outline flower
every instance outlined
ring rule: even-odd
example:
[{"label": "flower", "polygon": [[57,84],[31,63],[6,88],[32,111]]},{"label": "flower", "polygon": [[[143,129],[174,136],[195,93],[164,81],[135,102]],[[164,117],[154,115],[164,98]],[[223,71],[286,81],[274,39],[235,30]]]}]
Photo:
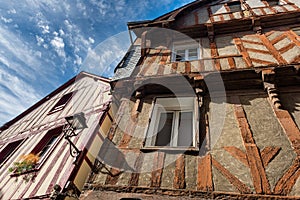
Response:
[{"label": "flower", "polygon": [[19,174],[29,171],[34,169],[35,165],[37,164],[39,160],[39,156],[35,154],[31,153],[30,154],[24,155],[22,155],[19,159],[19,161],[13,163],[13,166],[9,168],[9,171],[12,172]]}]

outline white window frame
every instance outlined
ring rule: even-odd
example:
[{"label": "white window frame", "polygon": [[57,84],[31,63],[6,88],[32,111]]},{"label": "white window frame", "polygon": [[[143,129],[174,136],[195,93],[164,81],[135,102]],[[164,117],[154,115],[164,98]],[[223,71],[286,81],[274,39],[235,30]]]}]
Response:
[{"label": "white window frame", "polygon": [[[179,62],[190,61],[197,60],[201,59],[200,42],[201,41],[198,40],[194,41],[185,41],[175,42],[173,43],[172,52],[172,62]],[[177,61],[176,59],[177,51],[180,51],[178,50],[183,50],[185,51],[183,60]],[[197,58],[190,58],[189,55],[189,51],[192,49],[197,49]]]},{"label": "white window frame", "polygon": [[[150,121],[146,135],[145,148],[198,148],[199,138],[199,132],[198,128],[199,126],[198,105],[196,97],[172,97],[174,98],[166,97],[160,97],[155,99],[153,108],[152,112],[150,116]],[[178,146],[178,138],[179,134],[178,131],[179,113],[182,112],[192,112],[192,146]],[[173,118],[172,128],[170,142],[169,146],[157,146],[155,145],[157,137],[159,123],[160,121],[160,113],[174,113]]]},{"label": "white window frame", "polygon": [[300,36],[300,26],[296,27],[292,27],[291,29],[296,35]]}]

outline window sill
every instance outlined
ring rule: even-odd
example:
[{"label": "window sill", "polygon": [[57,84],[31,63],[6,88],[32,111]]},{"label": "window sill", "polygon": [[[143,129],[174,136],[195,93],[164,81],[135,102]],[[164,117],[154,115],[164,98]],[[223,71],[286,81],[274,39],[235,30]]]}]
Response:
[{"label": "window sill", "polygon": [[13,172],[9,175],[12,177],[16,177],[26,174],[37,172],[39,169],[37,168],[33,168],[35,169],[28,170],[20,173],[18,172]]},{"label": "window sill", "polygon": [[157,151],[173,153],[191,154],[198,154],[199,152],[199,148],[193,147],[162,147],[153,146],[149,147],[145,147],[141,148],[141,151],[144,152],[150,152]]},{"label": "window sill", "polygon": [[198,61],[201,59],[194,59],[190,60],[186,60],[176,61],[175,60],[170,62],[171,63],[178,63],[189,62]]}]

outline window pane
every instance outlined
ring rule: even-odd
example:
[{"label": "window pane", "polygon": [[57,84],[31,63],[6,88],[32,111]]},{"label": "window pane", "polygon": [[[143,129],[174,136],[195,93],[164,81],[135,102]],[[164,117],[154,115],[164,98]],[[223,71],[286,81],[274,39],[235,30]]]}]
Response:
[{"label": "window pane", "polygon": [[171,135],[173,122],[173,113],[161,113],[160,116],[159,120],[158,131],[155,146],[170,146]]},{"label": "window pane", "polygon": [[43,162],[43,160],[47,155],[49,151],[55,142],[59,137],[63,130],[63,126],[62,126],[55,128],[48,131],[41,140],[35,147],[31,152],[31,153],[35,154],[39,154],[40,160],[39,158],[39,162]]},{"label": "window pane", "polygon": [[44,147],[39,153],[40,160],[42,160],[42,159],[46,153],[47,153],[50,148],[55,142],[58,138],[59,135],[54,135]]},{"label": "window pane", "polygon": [[185,50],[177,50],[176,53],[176,61],[181,61],[185,60]]},{"label": "window pane", "polygon": [[292,28],[292,32],[293,30],[299,37],[300,35],[300,27],[294,27],[296,28]]},{"label": "window pane", "polygon": [[0,164],[5,161],[7,157],[11,155],[12,152],[13,154],[13,152],[19,145],[23,140],[19,140],[8,144],[0,153]]},{"label": "window pane", "polygon": [[274,6],[279,5],[279,0],[269,0],[267,1],[269,5],[270,6]]},{"label": "window pane", "polygon": [[192,123],[193,113],[191,112],[180,112],[179,115],[179,119],[178,136],[178,146],[192,146],[193,144],[193,132]]},{"label": "window pane", "polygon": [[49,112],[48,114],[51,114],[58,111],[62,110],[70,100],[72,97],[74,93],[72,92],[69,93],[64,95],[55,105]]},{"label": "window pane", "polygon": [[194,60],[198,59],[198,55],[197,48],[193,48],[195,49],[189,49],[188,52],[188,60]]},{"label": "window pane", "polygon": [[231,12],[237,12],[241,11],[241,5],[240,1],[233,1],[235,2],[231,2],[227,3],[228,7],[229,7]]}]

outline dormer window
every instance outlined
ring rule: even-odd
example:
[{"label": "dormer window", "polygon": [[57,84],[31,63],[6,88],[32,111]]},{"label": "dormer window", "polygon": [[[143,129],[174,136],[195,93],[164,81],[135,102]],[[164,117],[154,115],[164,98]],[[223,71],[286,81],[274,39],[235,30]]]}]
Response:
[{"label": "dormer window", "polygon": [[173,51],[172,60],[173,62],[188,61],[196,60],[200,59],[200,46],[198,42],[193,42],[195,43],[175,43],[173,46]]},{"label": "dormer window", "polygon": [[230,12],[239,12],[243,9],[241,9],[241,5],[240,1],[230,1],[232,2],[228,2],[227,4],[228,8],[229,6]]}]

